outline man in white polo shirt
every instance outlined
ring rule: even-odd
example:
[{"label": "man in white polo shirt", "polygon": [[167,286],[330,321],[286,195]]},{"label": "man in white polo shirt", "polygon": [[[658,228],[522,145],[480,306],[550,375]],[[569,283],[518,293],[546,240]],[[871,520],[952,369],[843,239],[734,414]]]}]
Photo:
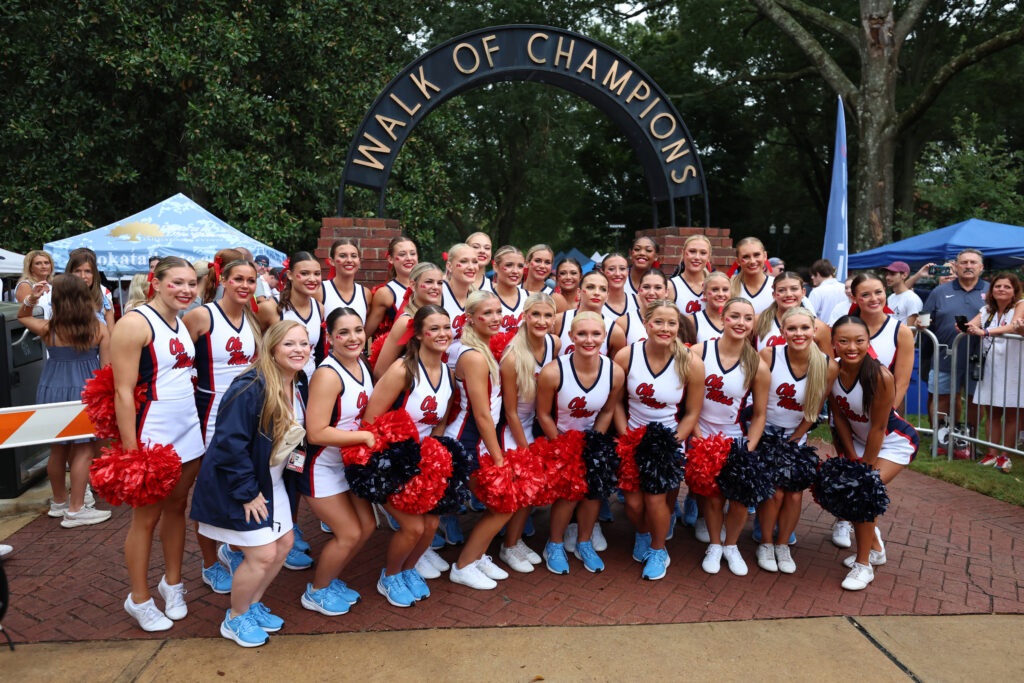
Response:
[{"label": "man in white polo shirt", "polygon": [[829,324],[828,316],[838,305],[843,304],[849,305],[845,286],[843,282],[838,281],[835,277],[835,268],[828,259],[820,259],[811,264],[811,277],[814,288],[807,297],[817,316]]}]

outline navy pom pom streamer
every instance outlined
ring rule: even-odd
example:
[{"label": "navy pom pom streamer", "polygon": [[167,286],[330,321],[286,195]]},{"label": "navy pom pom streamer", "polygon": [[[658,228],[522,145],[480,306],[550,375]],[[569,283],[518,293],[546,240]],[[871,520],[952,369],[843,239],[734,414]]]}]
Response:
[{"label": "navy pom pom streamer", "polygon": [[640,490],[650,494],[662,494],[679,487],[684,475],[685,456],[681,456],[681,446],[674,432],[656,421],[649,424],[635,451],[635,457],[640,479]]},{"label": "navy pom pom streamer", "polygon": [[473,463],[459,442],[449,437],[439,436],[434,438],[442,444],[451,454],[452,462],[452,474],[448,481],[445,492],[430,514],[456,514],[459,510],[470,498],[470,492],[468,484],[470,475],[474,469]]},{"label": "navy pom pom streamer", "polygon": [[757,451],[769,473],[775,486],[787,492],[798,492],[809,488],[814,482],[820,462],[816,448],[805,444],[801,445],[786,438],[782,434],[766,431],[758,446]]},{"label": "navy pom pom streamer", "polygon": [[843,457],[835,457],[827,460],[820,466],[812,491],[814,498],[824,509],[838,518],[857,523],[872,522],[886,511],[890,502],[885,486],[880,477],[880,473],[866,464]]},{"label": "navy pom pom streamer", "polygon": [[592,430],[584,431],[585,444],[582,454],[582,459],[584,464],[587,487],[586,497],[591,500],[598,500],[606,498],[614,493],[617,483],[617,475],[620,459],[617,453],[614,438],[606,434]]},{"label": "navy pom pom streamer", "polygon": [[393,443],[384,451],[373,453],[365,465],[350,465],[345,468],[346,477],[354,494],[367,501],[382,504],[387,502],[388,497],[400,490],[411,478],[419,474],[419,444],[413,439]]},{"label": "navy pom pom streamer", "polygon": [[749,507],[755,507],[775,494],[775,487],[767,470],[758,456],[740,445],[734,439],[726,462],[719,473],[716,480],[723,497]]}]

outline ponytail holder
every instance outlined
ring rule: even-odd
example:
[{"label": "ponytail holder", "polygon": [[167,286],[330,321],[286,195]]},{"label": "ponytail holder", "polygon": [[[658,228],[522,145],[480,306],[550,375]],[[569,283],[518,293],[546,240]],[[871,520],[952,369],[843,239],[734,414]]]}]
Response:
[{"label": "ponytail holder", "polygon": [[216,281],[220,281],[222,274],[223,265],[224,265],[222,256],[219,255],[214,258],[213,267]]},{"label": "ponytail holder", "polygon": [[329,257],[325,258],[325,263],[328,269],[327,274],[325,279],[329,280],[333,280],[336,275],[336,271],[332,261]]},{"label": "ponytail holder", "polygon": [[396,316],[396,318],[402,314],[411,298],[414,283],[410,283],[410,286],[406,288],[401,304],[398,309]]},{"label": "ponytail holder", "polygon": [[449,257],[449,256],[448,252],[442,252],[441,257],[442,255],[442,260],[447,261],[448,261]]},{"label": "ponytail holder", "polygon": [[251,310],[253,314],[258,314],[259,310],[258,305],[255,298],[255,293],[251,293],[249,301]]},{"label": "ponytail holder", "polygon": [[286,258],[283,263],[282,267],[286,270],[290,270],[290,258]]},{"label": "ponytail holder", "polygon": [[727,272],[727,276],[731,278],[740,268],[740,264],[738,260],[735,260],[731,267]]},{"label": "ponytail holder", "polygon": [[653,268],[660,269],[662,264],[661,265],[661,261],[656,259],[652,263]]},{"label": "ponytail holder", "polygon": [[147,282],[149,283],[147,295],[147,299],[151,299],[154,296],[155,292],[152,282],[153,283],[154,276],[153,272],[149,272],[147,276]]},{"label": "ponytail holder", "polygon": [[414,327],[413,322],[411,319],[406,331],[398,341],[398,346],[403,347],[410,342],[414,335]]}]

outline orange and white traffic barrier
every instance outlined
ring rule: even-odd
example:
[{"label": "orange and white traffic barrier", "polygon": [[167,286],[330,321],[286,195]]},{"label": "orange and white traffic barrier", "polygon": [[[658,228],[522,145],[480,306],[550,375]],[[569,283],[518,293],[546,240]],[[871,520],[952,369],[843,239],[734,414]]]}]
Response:
[{"label": "orange and white traffic barrier", "polygon": [[86,413],[84,404],[79,400],[60,403],[23,406],[0,409],[0,449],[52,443],[92,437],[93,426]]}]

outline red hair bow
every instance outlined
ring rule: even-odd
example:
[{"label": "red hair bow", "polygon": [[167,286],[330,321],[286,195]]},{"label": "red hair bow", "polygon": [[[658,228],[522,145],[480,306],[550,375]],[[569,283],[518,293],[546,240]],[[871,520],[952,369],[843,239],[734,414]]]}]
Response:
[{"label": "red hair bow", "polygon": [[147,299],[154,297],[155,291],[152,283],[154,278],[153,272],[152,271],[147,274],[147,281],[149,285],[147,293]]},{"label": "red hair bow", "polygon": [[283,263],[282,267],[286,270],[290,270],[290,258],[286,258]]}]

